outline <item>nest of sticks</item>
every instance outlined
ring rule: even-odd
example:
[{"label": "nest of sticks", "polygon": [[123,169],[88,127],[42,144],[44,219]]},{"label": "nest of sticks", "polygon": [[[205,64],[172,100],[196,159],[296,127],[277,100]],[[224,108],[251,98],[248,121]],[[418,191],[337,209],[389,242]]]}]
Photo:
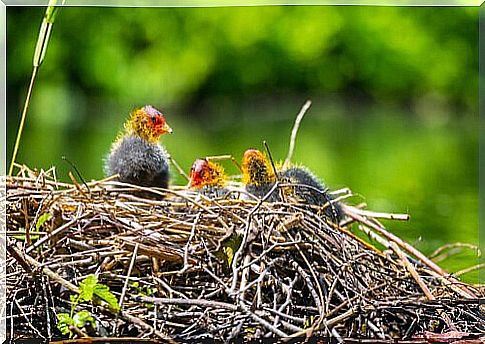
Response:
[{"label": "nest of sticks", "polygon": [[[375,342],[396,339],[426,342],[432,336],[466,339],[476,338],[485,332],[485,306],[479,302],[483,294],[479,287],[465,284],[452,277],[414,248],[392,234],[379,222],[379,218],[404,219],[399,215],[375,213],[344,204],[345,219],[339,225],[329,222],[317,207],[296,203],[273,203],[234,199],[214,200],[180,188],[165,190],[143,188],[111,181],[96,181],[83,185],[56,182],[53,171],[34,172],[24,167],[16,177],[8,177],[6,201],[7,217],[7,336],[13,337],[59,338],[58,314],[71,312],[73,295],[79,295],[79,286],[87,276],[96,275],[99,283],[108,286],[120,306],[120,310],[115,310],[100,299],[76,304],[73,312],[88,311],[93,320],[82,327],[70,326],[71,337],[122,337],[131,342],[144,338],[149,340],[198,342],[208,338],[224,341],[259,338],[300,338],[312,336],[330,336],[338,340],[361,339]],[[360,230],[367,234],[367,239],[355,234]]]}]

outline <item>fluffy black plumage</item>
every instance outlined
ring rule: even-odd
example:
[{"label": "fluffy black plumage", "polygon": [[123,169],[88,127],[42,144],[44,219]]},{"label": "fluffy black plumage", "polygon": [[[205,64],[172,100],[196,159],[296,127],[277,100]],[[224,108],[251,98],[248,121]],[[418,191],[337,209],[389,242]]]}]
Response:
[{"label": "fluffy black plumage", "polygon": [[279,173],[282,181],[294,184],[299,184],[292,187],[290,194],[295,197],[301,202],[319,206],[328,205],[325,209],[325,215],[335,223],[339,223],[343,215],[341,207],[339,203],[333,200],[333,197],[328,193],[328,189],[307,169],[302,167],[291,167]]},{"label": "fluffy black plumage", "polygon": [[[229,191],[226,187],[218,186],[213,186],[207,185],[197,190],[198,193],[212,199],[222,199],[226,197],[229,193]],[[234,198],[234,194],[228,198],[232,199]]]},{"label": "fluffy black plumage", "polygon": [[251,194],[258,198],[263,199],[264,197],[267,202],[277,202],[281,201],[280,193],[278,188],[274,188],[276,189],[268,196],[267,197],[268,194],[274,186],[276,184],[273,182],[265,182],[267,183],[255,184],[247,184],[245,187],[246,191]]},{"label": "fluffy black plumage", "polygon": [[106,161],[105,167],[105,171],[107,175],[119,174],[119,181],[142,186],[167,188],[169,180],[168,154],[165,149],[158,144],[149,142],[135,135],[126,135],[113,148]]},{"label": "fluffy black plumage", "polygon": [[265,198],[266,201],[273,202],[281,201],[279,189],[275,189],[269,196],[268,194],[274,186],[277,179],[270,162],[266,155],[258,150],[254,149],[249,149],[244,152],[241,166],[243,174],[243,182],[245,185],[246,191],[256,197],[261,199]]}]

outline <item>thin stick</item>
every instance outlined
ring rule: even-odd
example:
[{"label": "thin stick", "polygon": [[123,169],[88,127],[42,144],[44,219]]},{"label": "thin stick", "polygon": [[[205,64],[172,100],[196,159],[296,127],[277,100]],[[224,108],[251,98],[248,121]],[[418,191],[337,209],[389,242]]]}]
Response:
[{"label": "thin stick", "polygon": [[287,342],[291,341],[292,338],[306,336],[310,335],[312,333],[325,327],[331,327],[337,324],[342,322],[356,313],[356,309],[352,308],[341,314],[331,319],[325,319],[315,328],[312,327],[308,329],[302,330],[304,331],[294,333],[287,337],[282,339],[282,342]]},{"label": "thin stick", "polygon": [[87,214],[84,215],[80,217],[77,217],[59,227],[51,232],[50,233],[49,235],[42,238],[32,245],[28,247],[24,252],[29,253],[41,245],[45,242],[57,235],[61,232],[67,229],[72,225],[87,215]]},{"label": "thin stick", "polygon": [[181,175],[188,181],[190,181],[190,178],[184,171],[180,166],[175,160],[172,156],[169,156],[170,160],[175,167],[178,171],[180,175]]},{"label": "thin stick", "polygon": [[428,299],[428,300],[432,301],[436,299],[427,286],[419,275],[414,267],[409,261],[405,255],[399,247],[395,242],[390,242],[390,248],[397,254],[404,265],[408,271],[418,284],[421,289]]},{"label": "thin stick", "polygon": [[9,169],[8,175],[11,176],[13,171],[15,160],[17,155],[21,137],[23,130],[27,113],[30,103],[33,88],[37,73],[38,67],[33,66],[33,68],[29,86],[23,109],[19,126],[13,152],[11,161]]},{"label": "thin stick", "polygon": [[[263,144],[268,155],[268,157],[270,161],[273,172],[275,175],[277,181],[279,181],[280,180],[279,175],[275,166],[275,165],[269,146],[266,141],[263,141]],[[281,198],[285,203],[286,199],[285,194],[284,195],[283,189],[279,188],[278,190]]]},{"label": "thin stick", "polygon": [[457,276],[457,277],[462,275],[473,271],[478,270],[485,268],[485,263],[482,263],[475,265],[458,271],[452,274],[455,276]]},{"label": "thin stick", "polygon": [[142,296],[129,296],[132,300],[155,304],[160,305],[167,305],[165,304],[174,305],[190,305],[207,308],[225,309],[231,311],[240,311],[240,307],[236,305],[224,302],[215,301],[211,300],[199,299],[172,298],[161,298]]},{"label": "thin stick", "polygon": [[430,259],[434,259],[440,253],[444,251],[445,250],[455,248],[468,248],[477,252],[477,256],[479,257],[481,256],[481,252],[480,248],[476,245],[465,243],[458,242],[456,243],[445,244],[437,249],[432,253],[429,256]]},{"label": "thin stick", "polygon": [[181,274],[183,273],[189,269],[189,253],[190,245],[194,236],[195,236],[195,232],[200,219],[202,213],[199,211],[195,220],[192,226],[191,232],[186,244],[184,248],[184,267],[176,273]]},{"label": "thin stick", "polygon": [[[61,158],[62,160],[67,162],[75,171],[78,176],[81,180],[83,184],[87,188],[89,193],[91,193],[91,191],[85,180],[78,169],[67,157],[63,156]],[[70,178],[76,186],[78,188],[79,185],[78,184],[71,172],[69,172],[69,176]],[[85,193],[83,192],[82,192],[83,194]]]},{"label": "thin stick", "polygon": [[213,156],[208,156],[204,158],[209,161],[212,160],[230,160],[234,163],[241,173],[242,173],[242,168],[238,161],[231,155],[229,154],[225,155]]},{"label": "thin stick", "polygon": [[19,264],[27,273],[31,273],[33,271],[31,267],[27,261],[25,260],[24,256],[21,251],[20,251],[15,248],[15,244],[8,239],[7,238],[8,242],[7,247],[6,246],[7,251]]},{"label": "thin stick", "polygon": [[137,255],[139,246],[139,243],[136,243],[132,256],[132,257],[127,274],[123,288],[122,292],[120,297],[119,304],[120,309],[122,309],[123,304],[127,288],[128,288],[129,277],[130,277],[132,272]]},{"label": "thin stick", "polygon": [[307,100],[302,107],[295,120],[290,139],[290,143],[287,156],[284,162],[283,167],[283,168],[287,168],[290,165],[294,150],[296,138],[301,121],[303,117],[312,104],[311,100]]},{"label": "thin stick", "polygon": [[277,180],[279,179],[278,176],[277,170],[275,166],[274,162],[269,146],[266,141],[263,141],[263,144],[268,155],[268,157],[270,161],[272,168]]},{"label": "thin stick", "polygon": [[386,213],[379,212],[375,212],[367,210],[359,209],[355,207],[352,207],[352,210],[356,213],[365,216],[376,218],[380,218],[392,220],[397,220],[406,221],[410,219],[410,215],[408,214]]},{"label": "thin stick", "polygon": [[[68,175],[69,177],[75,186],[78,191],[85,197],[87,198],[87,196],[74,176],[70,170],[68,173]],[[90,191],[89,189],[88,187],[88,191]]]}]

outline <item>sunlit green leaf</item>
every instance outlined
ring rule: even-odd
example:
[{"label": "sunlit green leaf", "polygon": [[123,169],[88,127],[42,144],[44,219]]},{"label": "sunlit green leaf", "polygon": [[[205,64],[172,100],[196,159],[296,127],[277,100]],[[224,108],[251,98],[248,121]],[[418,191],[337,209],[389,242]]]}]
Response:
[{"label": "sunlit green leaf", "polygon": [[89,311],[85,310],[82,310],[82,311],[75,313],[73,317],[73,321],[75,326],[79,328],[81,328],[85,326],[86,322],[90,322],[94,327],[95,323],[95,319],[94,318]]},{"label": "sunlit green leaf", "polygon": [[65,335],[71,333],[70,329],[69,331],[69,326],[73,326],[74,325],[74,321],[70,316],[68,313],[58,313],[57,316],[58,321],[57,326],[61,333]]},{"label": "sunlit green leaf", "polygon": [[79,299],[81,302],[84,301],[91,301],[93,297],[94,290],[97,283],[97,279],[96,275],[89,275],[82,282],[81,281],[79,286],[80,290]]},{"label": "sunlit green leaf", "polygon": [[101,284],[96,284],[94,288],[94,294],[101,299],[107,303],[113,309],[117,311],[119,311],[119,306],[118,301],[115,295],[111,293],[108,286]]},{"label": "sunlit green leaf", "polygon": [[39,231],[40,227],[44,225],[45,223],[46,222],[52,218],[52,215],[49,213],[43,213],[38,219],[36,225],[36,230]]}]

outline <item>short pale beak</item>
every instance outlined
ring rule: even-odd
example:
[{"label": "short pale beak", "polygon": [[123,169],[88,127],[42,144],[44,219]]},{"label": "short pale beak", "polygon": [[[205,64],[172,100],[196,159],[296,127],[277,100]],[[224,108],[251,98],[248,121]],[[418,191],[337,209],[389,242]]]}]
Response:
[{"label": "short pale beak", "polygon": [[164,133],[172,133],[173,131],[171,127],[166,123],[165,123],[162,128],[161,128]]}]

